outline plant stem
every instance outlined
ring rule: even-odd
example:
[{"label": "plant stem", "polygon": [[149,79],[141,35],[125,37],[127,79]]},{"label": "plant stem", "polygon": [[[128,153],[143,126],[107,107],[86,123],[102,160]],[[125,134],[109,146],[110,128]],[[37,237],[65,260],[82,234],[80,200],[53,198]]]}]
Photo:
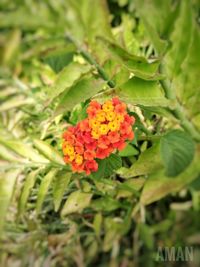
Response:
[{"label": "plant stem", "polygon": [[[181,125],[193,138],[194,139],[199,142],[200,140],[200,134],[189,120],[185,114],[184,109],[178,101],[175,92],[172,88],[171,86],[171,82],[167,79],[163,80],[161,80],[161,84],[165,92],[166,97],[171,100],[174,100],[176,104],[176,108],[171,111],[174,116],[179,120]],[[163,67],[161,67],[162,72],[163,71]]]},{"label": "plant stem", "polygon": [[67,35],[66,36],[67,40],[68,40],[74,44],[80,53],[89,63],[95,67],[99,74],[102,78],[103,80],[107,81],[107,83],[110,88],[114,88],[116,85],[114,81],[110,79],[106,72],[104,70],[96,61],[90,54],[79,45],[77,41],[72,38],[71,36]]}]

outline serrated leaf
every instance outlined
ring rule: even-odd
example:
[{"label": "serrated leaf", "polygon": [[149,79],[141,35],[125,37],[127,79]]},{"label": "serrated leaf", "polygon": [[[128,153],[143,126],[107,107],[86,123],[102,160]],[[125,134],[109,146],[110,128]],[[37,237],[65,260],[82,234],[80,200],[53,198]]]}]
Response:
[{"label": "serrated leaf", "polygon": [[64,162],[62,157],[58,152],[58,151],[51,146],[45,142],[41,140],[37,139],[34,139],[33,142],[36,148],[46,157],[52,161],[60,165],[64,165]]},{"label": "serrated leaf", "polygon": [[101,80],[96,80],[91,77],[87,77],[89,78],[83,78],[80,80],[67,91],[62,94],[61,97],[60,101],[57,107],[54,115],[58,115],[59,114],[70,110],[77,104],[91,97],[101,90],[102,90],[103,86],[105,83]]},{"label": "serrated leaf", "polygon": [[49,187],[55,177],[57,172],[59,170],[54,168],[50,170],[42,179],[39,189],[37,198],[36,207],[37,214],[39,214],[41,210],[42,206],[43,203],[46,195],[47,195]]},{"label": "serrated leaf", "polygon": [[18,215],[22,214],[25,210],[29,195],[31,190],[34,186],[37,176],[37,175],[40,170],[38,169],[34,171],[31,171],[27,176],[21,193],[18,205]]},{"label": "serrated leaf", "polygon": [[64,205],[63,210],[62,208],[61,215],[64,216],[73,213],[77,212],[79,213],[83,212],[81,211],[88,206],[91,200],[92,196],[92,194],[88,193],[80,192],[82,191],[78,190],[70,194]]},{"label": "serrated leaf", "polygon": [[122,165],[122,161],[120,157],[119,156],[115,154],[111,154],[109,157],[102,160],[98,160],[98,170],[96,172],[92,173],[92,177],[97,178],[105,178],[110,176],[115,170],[119,169]]},{"label": "serrated leaf", "polygon": [[129,178],[142,175],[146,175],[151,173],[163,167],[161,158],[160,157],[160,144],[161,143],[157,142],[150,148],[149,148],[142,153],[137,161],[129,168],[124,168],[124,167],[118,170],[117,172],[121,177],[125,178]]},{"label": "serrated leaf", "polygon": [[66,94],[70,89],[71,86],[77,82],[82,75],[90,71],[91,67],[92,66],[80,64],[76,62],[71,62],[70,64],[65,67],[64,68],[58,75],[54,85],[49,88],[48,93],[51,100],[55,98],[57,96],[65,91]]},{"label": "serrated leaf", "polygon": [[140,200],[143,205],[147,205],[160,199],[171,193],[180,191],[183,188],[188,184],[189,184],[198,176],[200,172],[199,156],[199,152],[197,149],[196,155],[192,163],[185,171],[181,173],[177,176],[172,179],[164,174],[164,170],[161,170],[150,175],[147,181],[144,186],[141,196]]},{"label": "serrated leaf", "polygon": [[1,173],[0,180],[0,204],[1,202],[0,209],[0,236],[2,231],[5,219],[7,212],[8,207],[12,197],[16,180],[21,170],[17,169],[19,170],[13,169],[15,170],[9,170],[9,171],[5,173]]},{"label": "serrated leaf", "polygon": [[172,130],[161,138],[161,157],[166,170],[166,175],[169,176],[175,176],[179,174],[188,167],[188,165],[192,162],[195,152],[195,145],[192,139],[187,133],[180,130]]},{"label": "serrated leaf", "polygon": [[53,200],[55,208],[55,211],[58,211],[59,208],[65,191],[70,181],[71,177],[72,174],[70,172],[62,171],[63,172],[59,172],[56,176],[56,178],[54,182],[53,189]]},{"label": "serrated leaf", "polygon": [[102,43],[106,46],[112,57],[114,57],[117,61],[125,66],[129,71],[133,72],[134,76],[147,80],[158,80],[163,78],[163,76],[162,75],[158,73],[159,61],[157,60],[153,62],[149,63],[145,58],[134,55],[131,54],[116,44],[109,41],[102,37],[98,39],[102,41]]},{"label": "serrated leaf", "polygon": [[116,92],[119,95],[122,100],[127,102],[133,104],[148,106],[165,106],[163,107],[171,106],[172,104],[169,100],[165,98],[164,94],[161,87],[159,83],[155,81],[146,81],[139,78],[134,77],[125,83],[121,85],[119,89],[117,87]]},{"label": "serrated leaf", "polygon": [[129,144],[127,144],[125,148],[121,151],[119,152],[119,156],[123,157],[127,157],[137,155],[139,154],[139,152],[136,148]]}]

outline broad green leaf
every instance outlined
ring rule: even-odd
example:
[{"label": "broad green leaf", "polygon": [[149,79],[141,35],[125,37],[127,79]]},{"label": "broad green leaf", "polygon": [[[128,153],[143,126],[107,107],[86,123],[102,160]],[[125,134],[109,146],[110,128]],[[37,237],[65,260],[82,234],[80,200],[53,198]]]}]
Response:
[{"label": "broad green leaf", "polygon": [[144,58],[130,54],[125,50],[119,46],[115,44],[110,42],[103,38],[99,38],[102,42],[106,46],[112,57],[114,57],[118,62],[122,64],[126,67],[137,77],[139,77],[146,80],[156,80],[164,78],[158,72],[159,61],[158,60],[151,63],[149,62]]},{"label": "broad green leaf", "polygon": [[147,181],[144,186],[141,196],[140,200],[142,204],[147,205],[160,199],[171,193],[180,191],[183,188],[188,184],[189,184],[200,174],[199,153],[197,149],[196,155],[192,163],[187,167],[185,171],[181,173],[177,176],[172,179],[168,177],[163,173],[166,171],[162,170],[158,171],[154,173],[149,176]]},{"label": "broad green leaf", "polygon": [[120,157],[119,156],[115,154],[111,154],[109,157],[102,160],[98,160],[98,170],[96,172],[92,173],[92,177],[97,178],[104,178],[108,177],[115,171],[121,167],[122,163],[122,161]]},{"label": "broad green leaf", "polygon": [[70,172],[62,171],[60,172],[58,172],[54,181],[53,188],[53,198],[55,209],[55,211],[58,211],[59,208],[65,191],[70,181],[71,177],[72,174]]},{"label": "broad green leaf", "polygon": [[92,196],[92,194],[88,193],[80,192],[82,191],[78,190],[70,194],[64,205],[63,210],[62,208],[61,215],[64,216],[76,212],[81,213],[83,209],[87,207],[90,203]]},{"label": "broad green leaf", "polygon": [[161,143],[157,142],[150,148],[149,148],[142,153],[137,161],[129,168],[124,168],[124,167],[118,170],[117,172],[121,177],[125,178],[129,178],[142,175],[147,175],[163,167],[161,158],[160,157],[160,144]]},{"label": "broad green leaf", "polygon": [[146,81],[139,78],[134,77],[125,83],[121,85],[119,89],[117,87],[116,91],[116,95],[117,93],[123,101],[134,104],[148,106],[162,106],[166,107],[170,105],[174,104],[167,99],[166,99],[159,83],[155,81]]},{"label": "broad green leaf", "polygon": [[56,109],[55,114],[56,115],[63,113],[70,110],[77,104],[91,97],[101,90],[102,90],[103,86],[105,83],[101,80],[95,80],[95,79],[91,77],[89,78],[83,78],[81,79],[75,84],[66,92],[65,92],[61,95],[61,99]]},{"label": "broad green leaf", "polygon": [[199,114],[200,98],[199,74],[200,72],[199,61],[200,63],[200,32],[198,24],[194,22],[192,32],[192,40],[190,45],[188,49],[187,55],[181,65],[181,70],[178,76],[174,77],[172,85],[172,90],[175,90],[179,100],[185,108],[184,112],[187,114],[188,118],[192,118],[192,121],[200,132],[200,118]]},{"label": "broad green leaf", "polygon": [[195,145],[192,139],[187,133],[180,130],[173,130],[165,134],[161,139],[161,145],[160,149],[161,153],[161,157],[166,170],[166,175],[169,176],[175,176],[185,170],[192,161],[195,153]]},{"label": "broad green leaf", "polygon": [[142,188],[144,184],[146,179],[145,179],[142,177],[138,178],[135,178],[129,179],[118,185],[118,189],[117,198],[128,197],[135,195],[137,196],[139,195],[138,192]]},{"label": "broad green leaf", "polygon": [[163,1],[157,0],[146,1],[144,0],[136,0],[135,3],[137,12],[138,12],[142,22],[144,25],[146,30],[146,34],[149,35],[150,38],[156,50],[159,54],[161,54],[166,50],[167,44],[166,40],[173,25],[173,23],[176,18],[177,7],[176,3],[172,5],[172,1],[168,0]]},{"label": "broad green leaf", "polygon": [[48,163],[49,161],[41,155],[29,145],[21,142],[20,140],[6,140],[0,137],[0,143],[4,145],[12,150],[18,154],[35,162],[42,163]]},{"label": "broad green leaf", "polygon": [[7,212],[8,207],[12,197],[16,180],[21,170],[10,169],[8,172],[0,174],[0,210],[0,235],[1,235],[5,219]]},{"label": "broad green leaf", "polygon": [[[180,7],[179,16],[178,16],[174,26],[174,29],[170,37],[170,41],[172,44],[165,56],[164,58],[164,62],[166,67],[167,75],[168,73],[168,78],[173,79],[181,70],[181,65],[183,62],[187,54],[188,50],[189,47],[191,43],[192,31],[192,5],[190,0],[185,0],[180,2]],[[184,38],[181,37],[184,35]]]},{"label": "broad green leaf", "polygon": [[37,175],[40,170],[41,169],[36,169],[38,170],[32,171],[30,172],[25,179],[25,181],[20,197],[18,204],[18,213],[19,215],[23,213],[25,210],[26,206],[31,190],[34,186],[37,176]]},{"label": "broad green leaf", "polygon": [[68,45],[67,48],[61,50],[57,50],[53,52],[49,53],[48,54],[48,55],[43,58],[44,63],[48,64],[56,73],[59,73],[62,69],[68,65],[73,61],[73,57],[75,52],[75,49],[73,45]]},{"label": "broad green leaf", "polygon": [[136,148],[129,144],[127,144],[125,148],[121,151],[119,152],[119,156],[123,157],[127,157],[137,155],[139,154],[139,152]]},{"label": "broad green leaf", "polygon": [[46,195],[47,195],[49,187],[50,186],[58,171],[58,169],[52,168],[42,179],[39,189],[37,198],[36,207],[37,214],[39,214],[42,208],[42,205],[44,201]]},{"label": "broad green leaf", "polygon": [[115,210],[121,207],[121,205],[119,201],[109,196],[104,196],[106,197],[103,197],[93,200],[91,204],[93,208],[94,209],[100,211],[105,211],[110,212]]},{"label": "broad green leaf", "polygon": [[90,71],[91,67],[89,65],[85,65],[74,62],[73,62],[68,65],[59,73],[55,82],[53,86],[49,88],[48,93],[51,100],[55,98],[57,96],[65,91],[65,94],[69,91],[71,86],[77,82],[82,75]]},{"label": "broad green leaf", "polygon": [[54,148],[45,142],[41,140],[37,139],[34,139],[33,142],[35,147],[46,157],[52,161],[60,165],[64,165],[64,162],[62,157],[55,148]]},{"label": "broad green leaf", "polygon": [[[108,38],[113,38],[109,21],[109,14],[107,5],[106,0],[94,0],[96,1],[90,0],[81,0],[77,2],[72,0],[70,0],[71,5],[73,6],[81,21],[84,27],[85,33],[85,34],[88,38],[90,44],[96,44],[95,39],[96,36],[104,36]],[[92,12],[88,12],[88,11],[92,6]]]}]

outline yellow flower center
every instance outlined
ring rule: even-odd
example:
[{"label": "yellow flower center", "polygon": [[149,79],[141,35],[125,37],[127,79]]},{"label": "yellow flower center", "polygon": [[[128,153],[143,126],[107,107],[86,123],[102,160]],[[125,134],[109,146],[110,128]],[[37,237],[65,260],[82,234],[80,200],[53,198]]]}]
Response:
[{"label": "yellow flower center", "polygon": [[81,155],[77,155],[75,159],[76,164],[80,165],[80,163],[81,165],[83,161],[83,157]]},{"label": "yellow flower center", "polygon": [[103,135],[107,134],[107,133],[109,130],[108,126],[105,124],[101,124],[99,128],[99,131],[101,135]]},{"label": "yellow flower center", "polygon": [[66,145],[66,147],[64,149],[64,154],[71,155],[75,154],[74,153],[74,148],[71,146],[70,145]]},{"label": "yellow flower center", "polygon": [[96,120],[100,122],[104,122],[105,120],[105,112],[103,111],[99,111],[96,116]]},{"label": "yellow flower center", "polygon": [[114,120],[116,115],[115,112],[111,111],[109,111],[108,113],[107,111],[106,118],[108,121],[113,121]]},{"label": "yellow flower center", "polygon": [[119,124],[117,121],[111,121],[113,122],[109,122],[108,127],[111,131],[115,131],[118,130],[120,125]]},{"label": "yellow flower center", "polygon": [[95,130],[94,129],[91,133],[93,138],[96,139],[98,139],[100,136],[100,134]]}]

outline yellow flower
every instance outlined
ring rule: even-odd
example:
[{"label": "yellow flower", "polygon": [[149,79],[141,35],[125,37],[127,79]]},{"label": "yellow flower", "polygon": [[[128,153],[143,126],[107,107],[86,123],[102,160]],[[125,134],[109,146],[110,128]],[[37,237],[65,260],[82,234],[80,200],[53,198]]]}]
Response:
[{"label": "yellow flower", "polygon": [[104,124],[101,124],[99,128],[99,132],[102,136],[103,135],[107,134],[109,130],[108,125]]},{"label": "yellow flower", "polygon": [[69,156],[69,161],[73,162],[71,161],[73,161],[75,157],[75,153]]},{"label": "yellow flower", "polygon": [[66,146],[64,149],[64,154],[70,155],[74,155],[74,150],[73,146],[67,145]]},{"label": "yellow flower", "polygon": [[75,159],[75,163],[79,165],[81,165],[83,161],[83,157],[82,156],[78,154]]},{"label": "yellow flower", "polygon": [[89,125],[92,129],[96,129],[100,126],[100,122],[94,119],[90,120],[89,121]]},{"label": "yellow flower", "polygon": [[106,114],[106,119],[109,121],[113,121],[115,119],[116,113],[112,111],[108,112]]},{"label": "yellow flower", "polygon": [[118,122],[115,120],[111,122],[109,122],[108,127],[111,131],[115,131],[119,130],[120,125],[119,122]]},{"label": "yellow flower", "polygon": [[116,116],[115,120],[120,123],[124,121],[124,116],[120,114],[116,114]]},{"label": "yellow flower", "polygon": [[113,111],[114,107],[112,103],[112,101],[106,101],[103,105],[103,111],[108,112]]},{"label": "yellow flower", "polygon": [[99,111],[98,111],[96,116],[96,120],[100,122],[104,122],[106,118],[105,117],[105,112],[101,110]]},{"label": "yellow flower", "polygon": [[93,138],[96,139],[98,139],[100,136],[100,134],[95,130],[94,129],[91,133]]}]

